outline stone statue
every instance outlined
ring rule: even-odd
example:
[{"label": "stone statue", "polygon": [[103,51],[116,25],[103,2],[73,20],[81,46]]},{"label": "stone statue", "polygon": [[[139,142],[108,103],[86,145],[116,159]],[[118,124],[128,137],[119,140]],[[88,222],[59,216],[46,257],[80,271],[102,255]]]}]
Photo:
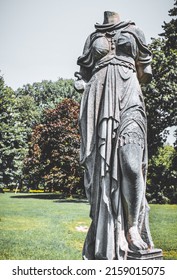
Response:
[{"label": "stone statue", "polygon": [[96,24],[94,32],[87,38],[82,56],[79,57],[77,63],[80,67],[80,72],[76,72],[75,88],[83,94],[80,111],[80,122],[81,144],[80,158],[85,170],[84,184],[87,196],[91,206],[90,215],[92,222],[85,241],[83,251],[83,259],[101,259],[105,260],[126,259],[129,251],[133,252],[152,249],[154,245],[150,234],[148,218],[149,208],[145,197],[147,164],[147,123],[144,102],[140,84],[151,82],[151,53],[147,47],[143,32],[131,21],[121,21],[119,16],[116,12],[105,11],[103,24]]}]

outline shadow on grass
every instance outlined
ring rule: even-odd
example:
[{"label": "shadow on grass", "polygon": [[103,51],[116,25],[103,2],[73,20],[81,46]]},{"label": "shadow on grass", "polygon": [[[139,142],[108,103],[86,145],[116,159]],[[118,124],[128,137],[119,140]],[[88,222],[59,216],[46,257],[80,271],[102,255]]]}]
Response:
[{"label": "shadow on grass", "polygon": [[56,203],[88,203],[88,200],[86,199],[76,199],[72,198],[74,199],[61,199],[57,201],[53,201]]},{"label": "shadow on grass", "polygon": [[57,203],[86,203],[88,202],[87,199],[81,198],[68,198],[65,196],[61,194],[48,194],[44,193],[46,194],[31,194],[21,195],[17,195],[11,196],[11,198],[20,199],[35,199],[52,200],[58,200],[53,202]]}]

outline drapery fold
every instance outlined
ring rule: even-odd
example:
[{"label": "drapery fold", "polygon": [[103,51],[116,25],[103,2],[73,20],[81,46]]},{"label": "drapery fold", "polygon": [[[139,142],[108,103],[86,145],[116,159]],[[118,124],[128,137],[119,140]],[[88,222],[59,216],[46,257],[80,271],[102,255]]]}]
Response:
[{"label": "drapery fold", "polygon": [[[124,42],[127,46],[127,40],[130,40],[128,53],[135,54],[133,66],[132,61],[132,56],[128,64],[127,54],[122,61],[122,50],[120,56],[116,53],[108,58],[109,54],[106,45],[102,55],[104,56],[100,61],[93,59],[96,52],[94,43],[98,40],[96,46],[99,45],[99,39],[104,35],[93,33],[87,41],[84,50],[84,55],[77,60],[81,67],[81,73],[87,82],[81,103],[80,114],[80,126],[81,142],[80,159],[85,169],[84,185],[89,202],[91,206],[90,211],[90,216],[92,220],[84,245],[83,254],[83,259],[127,259],[128,243],[126,239],[126,226],[121,187],[122,181],[122,176],[120,164],[119,151],[120,147],[132,143],[140,146],[143,150],[142,167],[144,195],[141,204],[141,209],[138,221],[138,227],[140,235],[147,244],[151,244],[151,238],[148,226],[148,206],[145,198],[147,162],[146,117],[144,102],[135,67],[136,62],[141,63],[141,56],[143,62],[150,63],[150,54],[142,42],[143,35],[140,39],[135,31],[127,27],[131,23],[123,24],[121,28],[128,34],[121,40],[117,39],[119,48],[119,42]],[[141,54],[137,45],[141,46]],[[99,33],[102,30],[97,25]],[[100,66],[95,70],[95,65]],[[92,48],[94,44],[94,53]],[[121,33],[119,29],[119,37]]]}]

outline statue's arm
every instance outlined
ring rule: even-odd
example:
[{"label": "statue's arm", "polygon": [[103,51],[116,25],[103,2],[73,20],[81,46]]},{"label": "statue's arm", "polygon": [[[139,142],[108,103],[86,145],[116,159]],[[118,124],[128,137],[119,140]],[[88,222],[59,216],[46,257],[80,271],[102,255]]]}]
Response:
[{"label": "statue's arm", "polygon": [[74,81],[74,86],[75,90],[81,93],[85,90],[86,83],[83,78],[82,75],[81,71],[79,72],[75,72],[75,74],[74,74],[77,79],[77,80]]},{"label": "statue's arm", "polygon": [[152,78],[152,70],[151,65],[139,64],[137,67],[137,73],[138,79],[141,84],[147,84],[151,82]]},{"label": "statue's arm", "polygon": [[143,31],[141,29],[137,28],[137,32],[139,39],[140,45],[139,43],[138,49],[139,47],[138,57],[136,61],[136,66],[138,79],[140,83],[145,84],[149,83],[151,81],[152,77],[152,71],[151,64],[152,58],[151,53],[148,49]]},{"label": "statue's arm", "polygon": [[86,84],[90,79],[91,77],[91,73],[93,64],[93,60],[91,51],[90,46],[91,36],[89,36],[86,41],[85,43],[83,52],[82,56],[79,57],[77,61],[77,64],[80,65],[80,69],[79,72],[75,72],[75,74],[74,74],[77,79],[74,86],[77,91],[79,92],[83,92],[85,88]]}]

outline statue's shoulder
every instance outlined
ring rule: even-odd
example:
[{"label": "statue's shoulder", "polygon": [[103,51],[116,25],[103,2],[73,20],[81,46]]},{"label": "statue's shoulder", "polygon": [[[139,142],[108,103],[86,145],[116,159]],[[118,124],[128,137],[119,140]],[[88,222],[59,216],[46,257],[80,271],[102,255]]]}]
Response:
[{"label": "statue's shoulder", "polygon": [[130,22],[124,29],[124,32],[128,32],[135,36],[136,38],[140,40],[140,42],[145,43],[145,37],[144,33],[134,22]]}]

